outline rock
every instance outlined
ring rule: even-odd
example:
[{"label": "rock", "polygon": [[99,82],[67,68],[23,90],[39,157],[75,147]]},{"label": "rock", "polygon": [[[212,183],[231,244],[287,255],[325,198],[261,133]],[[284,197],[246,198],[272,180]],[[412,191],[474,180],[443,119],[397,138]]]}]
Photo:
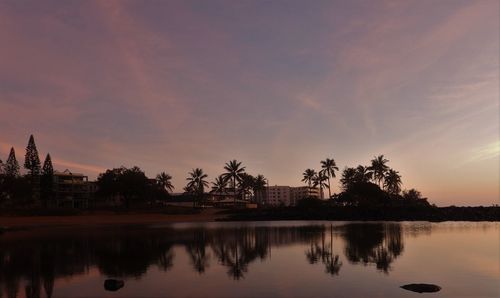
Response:
[{"label": "rock", "polygon": [[105,279],[104,286],[105,290],[110,291],[116,291],[123,287],[124,286],[124,282],[123,280],[107,279],[106,281]]},{"label": "rock", "polygon": [[421,293],[430,293],[437,292],[441,290],[441,287],[433,284],[426,284],[420,283],[422,284],[407,284],[400,287],[406,290]]}]

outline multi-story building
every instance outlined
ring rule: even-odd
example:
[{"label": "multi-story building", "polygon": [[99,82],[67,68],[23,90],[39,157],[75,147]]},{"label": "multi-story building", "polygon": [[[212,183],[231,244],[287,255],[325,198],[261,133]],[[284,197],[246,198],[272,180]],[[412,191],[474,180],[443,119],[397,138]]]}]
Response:
[{"label": "multi-story building", "polygon": [[291,194],[292,199],[294,203],[294,205],[300,200],[306,198],[314,198],[323,199],[321,196],[319,188],[315,187],[302,186],[298,187],[292,187],[290,188]]},{"label": "multi-story building", "polygon": [[80,173],[73,173],[66,169],[64,172],[54,171],[53,178],[53,200],[49,203],[54,207],[87,208],[90,195],[91,186],[88,181],[88,177]]},{"label": "multi-story building", "polygon": [[312,187],[310,188],[306,186],[302,187],[278,186],[267,186],[267,198],[266,203],[269,205],[280,206],[278,205],[289,206],[295,206],[299,200],[310,197],[320,198],[320,192],[318,188]]}]

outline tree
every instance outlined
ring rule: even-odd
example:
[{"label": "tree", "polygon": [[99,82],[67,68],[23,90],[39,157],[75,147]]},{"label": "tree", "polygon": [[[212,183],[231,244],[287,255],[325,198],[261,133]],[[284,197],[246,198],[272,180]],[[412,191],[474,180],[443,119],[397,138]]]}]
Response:
[{"label": "tree", "polygon": [[134,165],[134,167],[124,170],[120,180],[120,184],[121,193],[125,200],[125,204],[128,209],[132,200],[138,200],[143,199],[150,189],[151,184],[150,184],[148,179],[144,172],[138,167]]},{"label": "tree", "polygon": [[45,158],[42,170],[42,175],[53,175],[54,171],[52,163],[50,154],[48,153]]},{"label": "tree", "polygon": [[328,179],[328,178],[324,172],[325,171],[319,171],[313,178],[313,186],[315,187],[319,187],[320,189],[320,196],[322,200],[323,198],[323,188],[327,187],[326,186],[330,187],[326,183]]},{"label": "tree", "polygon": [[359,167],[353,168],[346,168],[343,170],[342,177],[340,181],[344,190],[347,190],[356,184],[361,183],[365,183],[369,182],[372,178],[372,172],[368,170],[368,168],[361,165],[357,166]]},{"label": "tree", "polygon": [[[200,200],[203,195],[205,186],[206,187],[208,187],[208,182],[206,181],[207,175],[202,172],[204,171],[200,168],[196,168],[191,171],[191,172],[187,174],[190,175],[186,179],[188,182],[186,189],[192,190],[198,197]],[[195,206],[195,202],[193,200],[193,207]]]},{"label": "tree", "polygon": [[331,177],[335,178],[336,176],[335,171],[337,171],[339,170],[334,159],[327,158],[323,161],[321,161],[321,166],[328,179],[329,198],[331,198],[331,188],[330,179]]},{"label": "tree", "polygon": [[349,189],[355,182],[356,173],[356,169],[351,167],[347,167],[343,169],[342,176],[340,180],[342,187],[343,190],[345,191]]},{"label": "tree", "polygon": [[262,193],[265,192],[266,188],[267,180],[263,175],[259,174],[254,178],[254,182],[253,189],[255,200],[260,203],[262,202],[263,197]]},{"label": "tree", "polygon": [[172,177],[172,176],[164,172],[162,172],[156,176],[156,182],[157,184],[162,190],[167,191],[171,191],[175,188],[174,187],[171,181]]},{"label": "tree", "polygon": [[356,168],[355,178],[355,182],[358,183],[365,183],[369,182],[372,178],[373,176],[373,172],[370,171],[369,168],[365,167],[361,165],[357,165],[359,166]]},{"label": "tree", "polygon": [[314,181],[314,177],[316,176],[316,171],[312,169],[306,169],[303,174],[303,178],[304,179],[300,180],[308,184],[309,189],[311,189],[311,186]]},{"label": "tree", "polygon": [[233,192],[234,198],[234,202],[236,205],[236,189],[237,183],[240,183],[242,179],[241,175],[246,172],[245,171],[245,167],[241,167],[241,163],[236,160],[231,160],[225,164],[224,169],[227,172],[223,174],[225,178],[232,181]]},{"label": "tree", "polygon": [[28,171],[31,178],[32,199],[37,205],[40,197],[40,177],[39,177],[41,170],[40,160],[33,135],[30,135],[29,141],[26,150],[24,166]]},{"label": "tree", "polygon": [[27,146],[26,149],[25,161],[24,166],[29,172],[31,176],[35,176],[40,174],[40,162],[38,153],[33,135],[30,135],[29,141]]},{"label": "tree", "polygon": [[418,200],[422,199],[422,195],[421,192],[413,188],[409,190],[403,190],[402,195],[403,198],[409,200]]},{"label": "tree", "polygon": [[43,202],[45,206],[47,205],[47,201],[50,197],[52,195],[53,187],[53,177],[54,171],[52,163],[50,154],[47,154],[43,164],[42,170],[41,185],[41,197]]},{"label": "tree", "polygon": [[149,181],[144,172],[140,168],[136,167],[129,168],[121,167],[105,171],[105,173],[100,174],[97,180],[97,183],[100,195],[105,197],[120,196],[124,200],[126,208],[129,208],[132,200],[144,199],[147,194],[151,192],[152,185]]},{"label": "tree", "polygon": [[15,155],[15,151],[13,147],[12,147],[5,165],[4,166],[4,171],[6,176],[13,177],[18,177],[19,175],[19,165]]},{"label": "tree", "polygon": [[400,192],[402,183],[401,177],[398,172],[390,168],[384,178],[384,187],[389,193],[393,194],[397,194]]},{"label": "tree", "polygon": [[378,156],[371,160],[371,165],[368,169],[373,172],[373,177],[377,182],[379,186],[380,188],[382,180],[385,178],[386,173],[389,169],[389,167],[385,164],[389,162],[389,160],[385,159],[383,154]]},{"label": "tree", "polygon": [[4,165],[2,160],[0,158],[0,175],[3,175],[4,173]]},{"label": "tree", "polygon": [[214,193],[219,193],[224,194],[227,192],[226,190],[228,182],[224,177],[223,175],[219,175],[215,180],[216,181],[212,182],[212,188],[211,192]]},{"label": "tree", "polygon": [[252,175],[245,173],[240,174],[241,180],[239,186],[240,195],[243,199],[247,199],[248,196],[251,195],[251,191],[253,190],[254,183],[254,179],[255,179]]}]

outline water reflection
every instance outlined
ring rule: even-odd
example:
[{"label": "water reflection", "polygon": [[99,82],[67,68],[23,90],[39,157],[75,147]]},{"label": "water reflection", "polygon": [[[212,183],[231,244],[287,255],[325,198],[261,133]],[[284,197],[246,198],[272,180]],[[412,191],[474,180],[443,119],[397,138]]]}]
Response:
[{"label": "water reflection", "polygon": [[195,273],[202,275],[213,266],[224,266],[229,278],[235,280],[243,279],[250,270],[250,265],[257,260],[266,260],[271,254],[271,249],[300,244],[304,246],[304,262],[314,265],[321,264],[324,268],[325,273],[334,276],[339,274],[343,265],[339,252],[344,251],[345,259],[352,264],[375,264],[377,268],[383,272],[389,272],[392,262],[403,253],[404,248],[401,224],[348,224],[340,226],[317,225],[288,227],[272,226],[257,226],[230,228],[196,228],[176,229],[172,228],[150,229],[141,228],[131,229],[109,229],[63,232],[12,239],[7,235],[0,237],[0,297],[4,294],[10,298],[17,297],[22,289],[25,297],[52,297],[55,280],[62,277],[87,274],[91,268],[96,268],[103,276],[125,278],[140,278],[146,274],[152,265],[166,272],[174,266],[177,248],[183,248],[189,259],[189,265]]},{"label": "water reflection", "polygon": [[320,232],[321,234],[321,241],[318,241],[318,239],[311,239],[310,247],[305,253],[307,261],[311,264],[316,264],[321,260],[325,267],[325,272],[331,275],[338,275],[340,271],[342,264],[339,260],[339,254],[334,254],[333,249],[334,238],[333,233],[333,227],[330,227],[329,243],[326,239],[325,241],[326,235],[325,236],[326,231],[324,229]]},{"label": "water reflection", "polygon": [[389,223],[387,224],[349,224],[340,228],[342,237],[345,241],[345,256],[350,263],[375,264],[376,268],[388,274],[391,264],[394,260],[403,253],[404,248],[401,224]]}]

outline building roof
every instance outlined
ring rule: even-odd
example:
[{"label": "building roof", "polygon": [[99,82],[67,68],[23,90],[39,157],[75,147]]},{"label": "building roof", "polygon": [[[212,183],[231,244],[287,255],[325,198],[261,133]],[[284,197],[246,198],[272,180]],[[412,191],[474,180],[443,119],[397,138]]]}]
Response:
[{"label": "building roof", "polygon": [[78,176],[82,177],[85,176],[84,174],[80,173],[74,173],[70,171],[67,169],[66,169],[62,172],[55,170],[53,174],[59,176]]}]

